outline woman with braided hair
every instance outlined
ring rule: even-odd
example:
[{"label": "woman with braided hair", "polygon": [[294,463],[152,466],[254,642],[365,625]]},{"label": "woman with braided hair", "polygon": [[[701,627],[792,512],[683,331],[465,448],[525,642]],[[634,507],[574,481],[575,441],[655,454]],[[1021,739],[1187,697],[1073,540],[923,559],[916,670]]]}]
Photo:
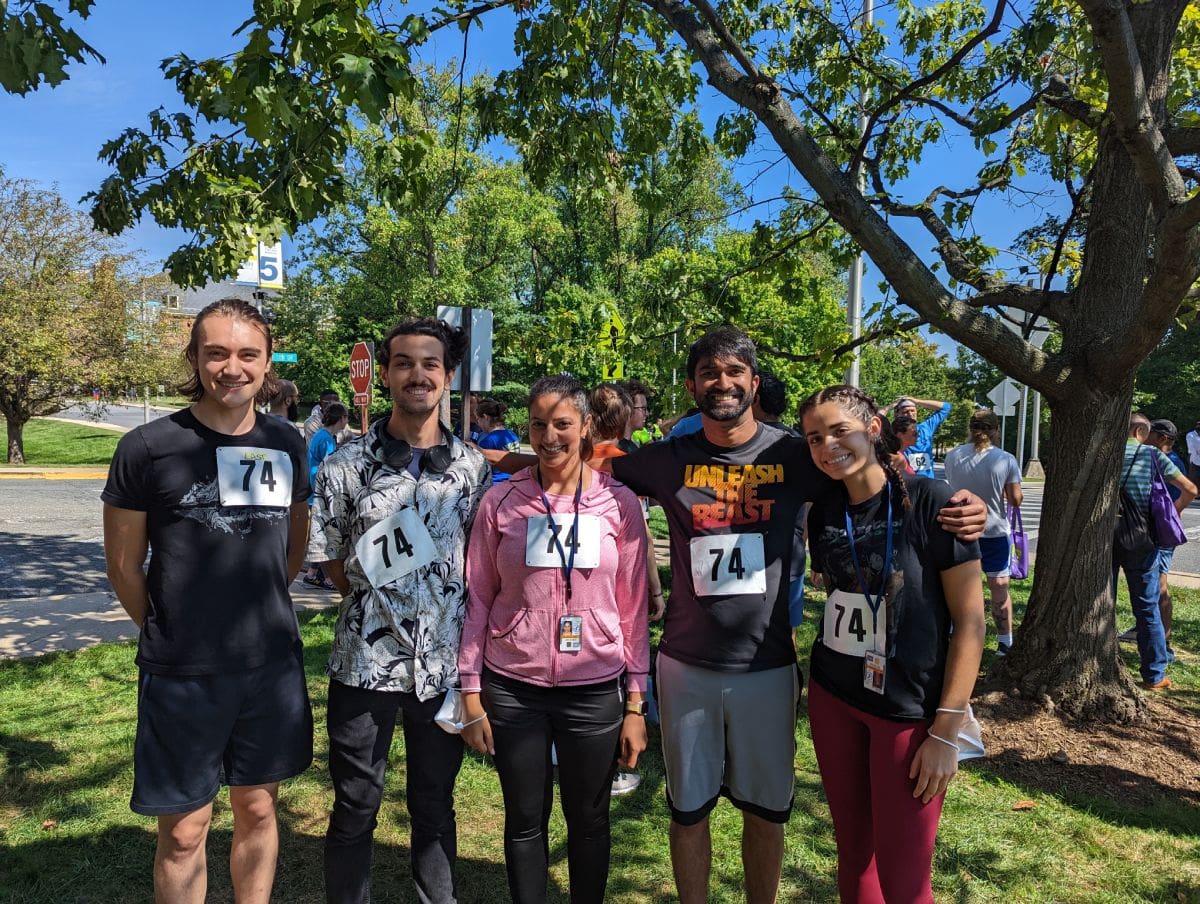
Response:
[{"label": "woman with braided hair", "polygon": [[809,712],[814,746],[835,829],[841,901],[856,904],[930,904],[933,848],[945,790],[957,770],[957,737],[978,672],[985,634],[978,543],[965,543],[940,528],[936,516],[953,494],[944,482],[897,472],[881,436],[881,414],[871,397],[853,386],[830,386],[804,401],[799,414],[816,467],[838,482],[835,490],[810,511],[809,532],[814,569],[823,573],[828,595],[822,626],[812,649]]}]

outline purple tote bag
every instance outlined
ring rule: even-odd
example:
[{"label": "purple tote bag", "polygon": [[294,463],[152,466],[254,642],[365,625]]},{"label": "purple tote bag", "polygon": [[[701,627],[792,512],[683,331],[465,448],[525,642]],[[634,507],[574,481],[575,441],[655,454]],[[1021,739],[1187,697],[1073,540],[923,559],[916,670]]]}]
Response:
[{"label": "purple tote bag", "polygon": [[1012,549],[1010,559],[1010,572],[1011,578],[1019,580],[1026,579],[1029,575],[1028,538],[1023,528],[1021,513],[1019,507],[1009,507],[1008,516],[1011,532]]},{"label": "purple tote bag", "polygon": [[1161,548],[1174,548],[1187,542],[1181,521],[1158,463],[1157,456],[1151,453],[1152,467],[1152,478],[1150,496],[1150,528],[1156,545]]}]

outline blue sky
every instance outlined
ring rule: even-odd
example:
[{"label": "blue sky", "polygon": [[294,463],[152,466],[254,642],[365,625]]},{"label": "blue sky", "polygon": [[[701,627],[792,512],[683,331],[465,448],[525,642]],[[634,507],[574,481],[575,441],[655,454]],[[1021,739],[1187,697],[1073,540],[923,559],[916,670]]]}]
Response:
[{"label": "blue sky", "polygon": [[[172,88],[157,69],[160,60],[179,51],[194,57],[221,56],[239,46],[231,32],[252,13],[249,0],[209,0],[205,2],[150,2],[146,0],[99,0],[91,17],[81,25],[81,34],[107,58],[106,64],[73,65],[70,79],[55,89],[44,88],[23,98],[0,93],[0,162],[9,178],[26,178],[57,187],[67,199],[77,200],[98,186],[109,170],[96,159],[100,146],[127,126],[144,124],[147,112],[161,105],[173,110],[180,106]],[[979,160],[969,145],[933,147],[907,187],[923,194],[942,180],[966,186]],[[468,52],[468,73],[486,69],[496,71],[512,60],[511,35],[503,18],[491,18],[482,33],[473,29]],[[122,237],[130,249],[140,251],[148,264],[159,262],[187,237],[144,221]],[[981,206],[977,218],[980,230],[994,244],[1003,245],[1022,226],[1026,216],[1017,217],[1003,202],[993,201]],[[791,165],[784,161],[773,166],[754,186],[755,197],[775,197],[786,182],[804,189]],[[428,62],[443,66],[461,55],[462,39],[456,28],[441,32],[423,54]],[[766,143],[753,150],[737,169],[743,183],[781,156]],[[713,121],[725,102],[709,88],[701,103],[705,121]],[[932,240],[924,233],[904,228],[919,253],[931,258]],[[864,282],[865,307],[877,296],[878,276],[869,272]],[[750,226],[753,216],[768,218],[772,207],[764,204],[739,226]]]}]

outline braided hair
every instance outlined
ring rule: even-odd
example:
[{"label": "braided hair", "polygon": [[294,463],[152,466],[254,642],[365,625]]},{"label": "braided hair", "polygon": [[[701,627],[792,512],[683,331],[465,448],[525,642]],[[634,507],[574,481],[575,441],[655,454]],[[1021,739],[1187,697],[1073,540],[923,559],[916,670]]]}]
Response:
[{"label": "braided hair", "polygon": [[[843,384],[838,384],[821,389],[807,398],[799,407],[798,414],[800,419],[819,405],[827,403],[836,404],[845,412],[866,425],[877,416],[883,424],[883,417],[873,397],[857,387]],[[877,461],[883,469],[895,495],[899,495],[905,513],[911,510],[911,502],[903,476],[891,461],[891,454],[882,430],[880,436],[876,438],[873,445]]]}]

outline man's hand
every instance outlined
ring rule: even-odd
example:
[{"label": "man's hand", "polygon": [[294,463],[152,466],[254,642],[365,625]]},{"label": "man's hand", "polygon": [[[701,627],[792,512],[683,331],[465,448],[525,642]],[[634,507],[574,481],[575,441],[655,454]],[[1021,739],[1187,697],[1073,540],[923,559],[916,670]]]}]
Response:
[{"label": "man's hand", "polygon": [[986,526],[987,514],[987,507],[979,497],[967,490],[958,490],[952,496],[947,505],[938,512],[938,520],[944,529],[955,534],[962,542],[970,542],[981,537]]}]

